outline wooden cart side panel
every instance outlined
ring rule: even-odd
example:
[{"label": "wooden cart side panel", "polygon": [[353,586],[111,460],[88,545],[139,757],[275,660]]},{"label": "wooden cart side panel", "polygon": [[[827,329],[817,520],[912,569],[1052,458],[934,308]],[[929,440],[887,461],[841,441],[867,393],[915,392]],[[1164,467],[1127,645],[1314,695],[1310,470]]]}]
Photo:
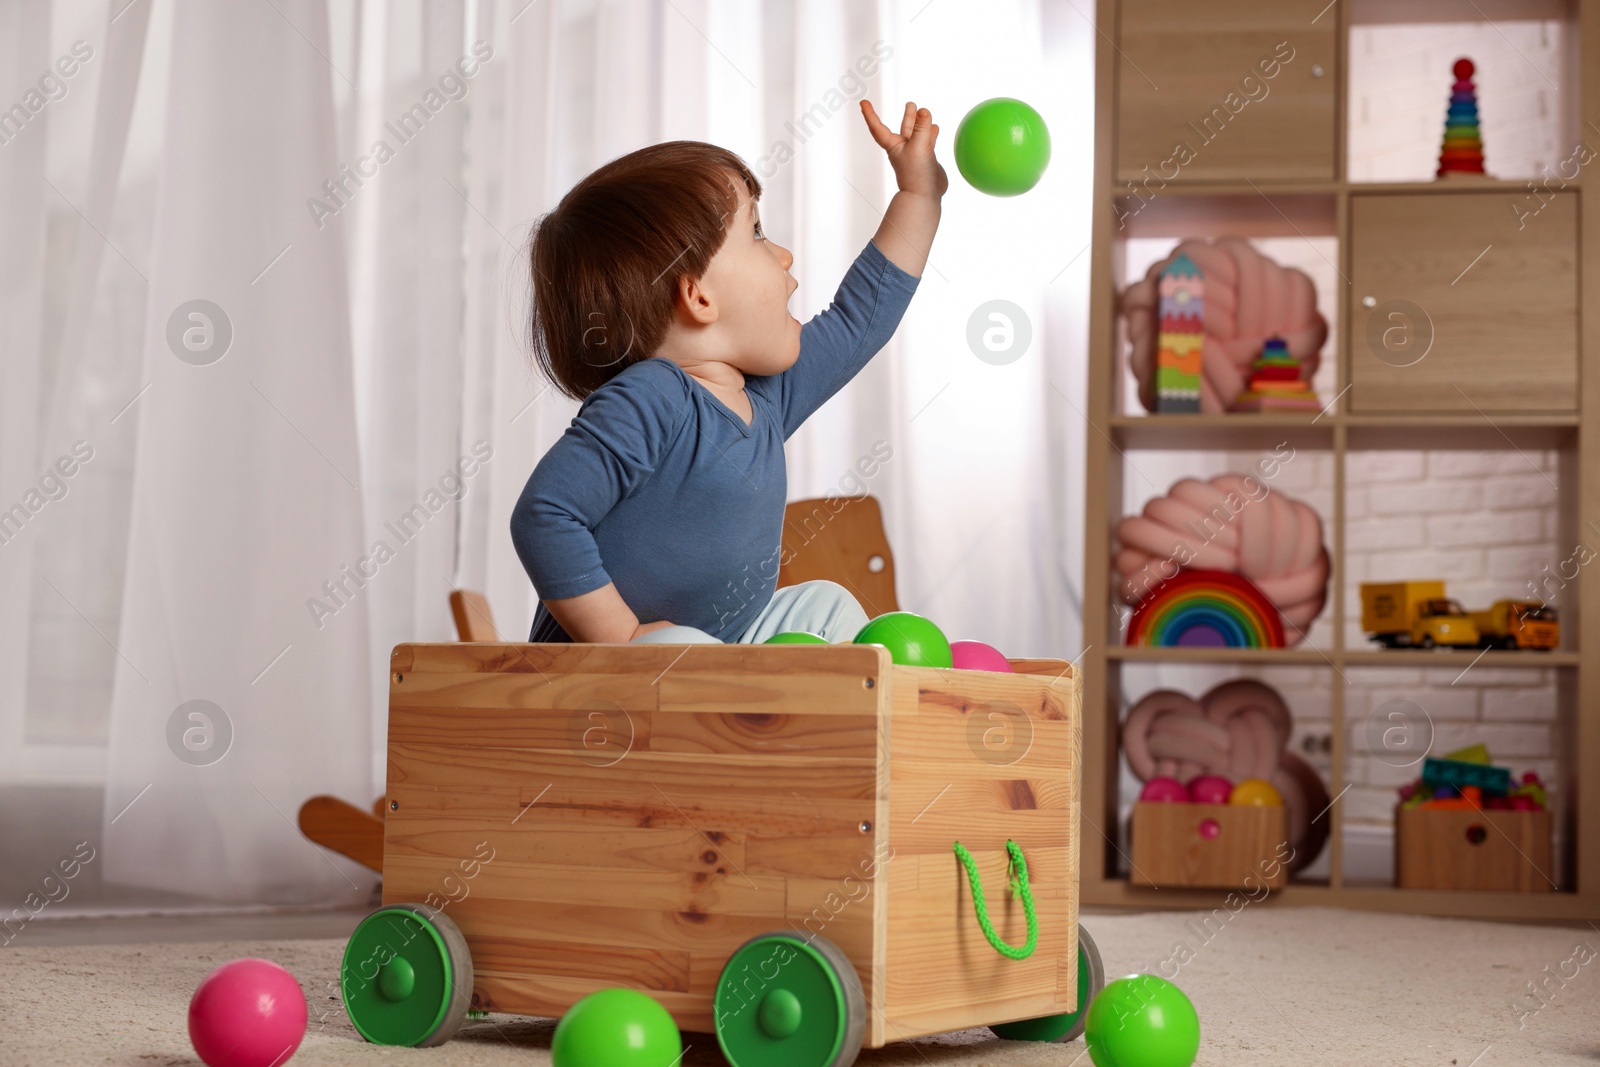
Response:
[{"label": "wooden cart side panel", "polygon": [[876,847],[887,818],[883,729],[887,651],[876,647],[420,644],[397,646],[392,659],[388,797],[397,804],[385,824],[384,902],[421,901],[443,907],[462,929],[474,958],[477,1008],[557,1017],[588,992],[618,985],[646,990],[662,1002],[684,1030],[713,1031],[712,998],[727,956],[748,938],[775,930],[828,937],[852,959],[881,1020],[883,970],[875,965]]},{"label": "wooden cart side panel", "polygon": [[[974,1026],[1069,1011],[1076,1007],[1076,938],[1078,879],[1077,821],[1081,686],[1076,670],[1064,661],[1038,660],[1012,676],[894,667],[889,722],[891,799],[887,930],[886,1032],[890,1041]],[[995,933],[1010,946],[1026,943],[1026,912],[1006,887],[1007,838],[1023,846],[1040,927],[1038,946],[1027,960],[1011,960],[990,947],[978,923],[965,870],[953,852],[953,842],[960,840],[977,863]]]}]

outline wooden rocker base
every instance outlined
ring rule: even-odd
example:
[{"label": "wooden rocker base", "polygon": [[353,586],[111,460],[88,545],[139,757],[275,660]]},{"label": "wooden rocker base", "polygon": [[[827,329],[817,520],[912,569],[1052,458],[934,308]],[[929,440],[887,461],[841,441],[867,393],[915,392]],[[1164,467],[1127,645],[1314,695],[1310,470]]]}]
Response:
[{"label": "wooden rocker base", "polygon": [[299,828],[305,837],[317,844],[330,849],[381,874],[382,870],[384,835],[384,820],[381,814],[385,798],[379,797],[370,812],[333,796],[319,795],[309,799],[301,806],[298,817]]}]

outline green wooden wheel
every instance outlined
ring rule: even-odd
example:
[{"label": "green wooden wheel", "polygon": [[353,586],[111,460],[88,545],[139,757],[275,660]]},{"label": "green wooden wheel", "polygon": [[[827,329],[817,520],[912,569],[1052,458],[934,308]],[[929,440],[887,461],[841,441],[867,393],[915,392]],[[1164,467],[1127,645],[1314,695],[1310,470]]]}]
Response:
[{"label": "green wooden wheel", "polygon": [[423,1047],[442,1044],[457,1031],[469,1010],[473,986],[472,960],[465,940],[456,924],[436,908],[421,904],[398,904],[378,908],[362,920],[348,941],[341,971],[341,991],[349,1019],[364,1039],[375,1044]]},{"label": "green wooden wheel", "polygon": [[1050,1042],[1069,1042],[1081,1036],[1084,1030],[1090,1004],[1105,985],[1104,969],[1096,944],[1085,929],[1080,925],[1078,932],[1078,1005],[1074,1012],[991,1025],[990,1029],[998,1036],[1005,1039]]},{"label": "green wooden wheel", "polygon": [[806,940],[787,933],[769,933],[756,936],[736,949],[724,967],[714,995],[714,1017],[719,1046],[733,1067],[851,1067],[861,1049],[867,1018],[867,1007],[858,974],[846,955],[831,942],[819,936]]}]

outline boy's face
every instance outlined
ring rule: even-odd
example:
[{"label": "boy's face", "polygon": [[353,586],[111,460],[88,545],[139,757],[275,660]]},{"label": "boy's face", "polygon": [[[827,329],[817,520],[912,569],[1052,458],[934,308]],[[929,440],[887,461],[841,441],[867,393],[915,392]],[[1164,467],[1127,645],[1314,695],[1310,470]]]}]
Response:
[{"label": "boy's face", "polygon": [[700,283],[718,309],[714,330],[720,335],[716,357],[752,377],[782,373],[794,364],[799,354],[801,324],[789,311],[787,303],[799,283],[788,273],[795,257],[787,250],[761,233],[757,205],[741,182],[738,186],[739,205],[724,242],[710,262]]}]

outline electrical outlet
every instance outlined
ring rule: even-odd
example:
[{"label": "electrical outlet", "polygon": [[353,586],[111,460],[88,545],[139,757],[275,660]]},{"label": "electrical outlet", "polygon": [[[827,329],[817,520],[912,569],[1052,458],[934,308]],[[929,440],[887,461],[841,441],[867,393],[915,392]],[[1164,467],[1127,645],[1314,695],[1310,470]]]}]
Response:
[{"label": "electrical outlet", "polygon": [[1332,736],[1331,731],[1311,729],[1301,733],[1291,744],[1291,750],[1296,751],[1314,767],[1320,770],[1328,770],[1331,766]]}]

